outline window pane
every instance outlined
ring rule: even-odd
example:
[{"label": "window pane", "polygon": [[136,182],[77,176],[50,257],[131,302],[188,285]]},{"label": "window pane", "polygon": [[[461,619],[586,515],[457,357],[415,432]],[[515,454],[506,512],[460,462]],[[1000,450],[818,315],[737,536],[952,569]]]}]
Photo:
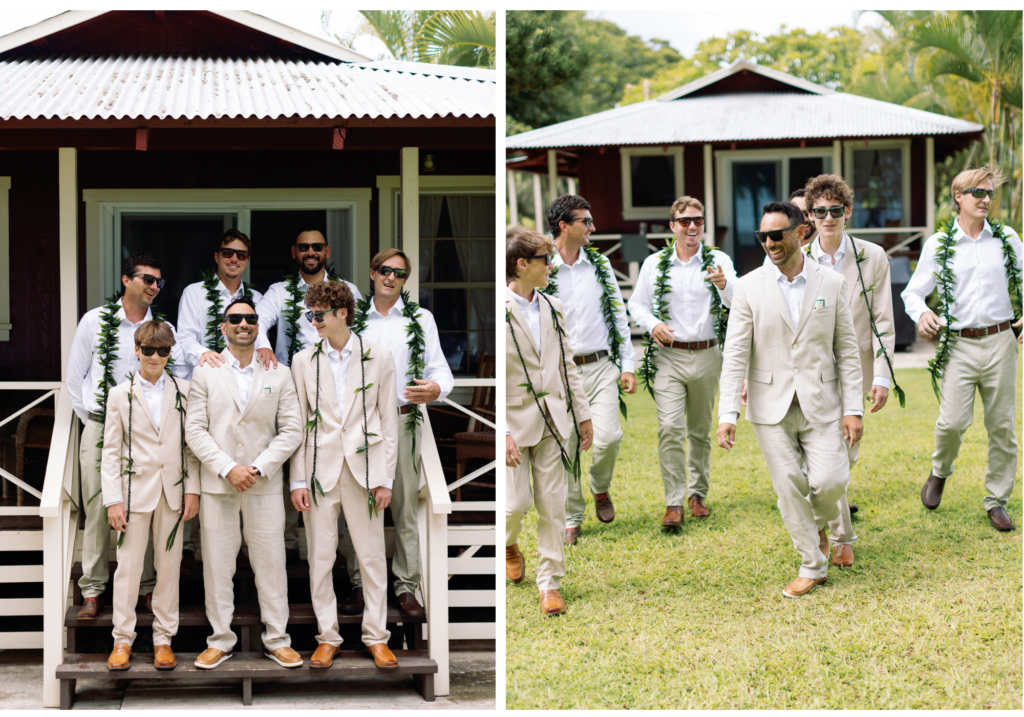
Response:
[{"label": "window pane", "polygon": [[474,196],[470,198],[469,220],[469,237],[494,237],[495,231],[495,201],[493,196]]},{"label": "window pane", "polygon": [[467,280],[468,272],[468,257],[469,243],[465,241],[441,240],[435,240],[433,256],[433,282],[461,282]]},{"label": "window pane", "polygon": [[495,239],[491,239],[484,241],[475,240],[471,242],[471,257],[470,280],[478,282],[486,281],[491,282],[495,281]]},{"label": "window pane", "polygon": [[465,331],[467,324],[467,298],[465,289],[433,289],[434,307],[433,311],[439,331]]},{"label": "window pane", "polygon": [[854,210],[852,226],[863,228],[890,227],[904,225],[902,187],[903,172],[902,161],[902,152],[901,148],[877,149],[867,149],[853,150]]},{"label": "window pane", "polygon": [[470,329],[483,329],[491,331],[495,330],[495,293],[493,289],[471,289],[470,294]]},{"label": "window pane", "polygon": [[430,280],[431,259],[433,246],[431,239],[421,238],[419,245],[419,282],[426,282]]},{"label": "window pane", "polygon": [[676,195],[674,162],[676,158],[672,155],[666,156],[634,156],[630,158],[631,168],[631,194],[633,207],[671,207]]},{"label": "window pane", "polygon": [[454,374],[465,373],[464,365],[466,361],[467,347],[467,336],[465,332],[440,332],[439,339],[442,350],[448,362],[450,368]]},{"label": "window pane", "polygon": [[419,296],[419,303],[421,307],[427,310],[432,312],[431,305],[431,289],[420,289]]},{"label": "window pane", "polygon": [[474,377],[478,372],[481,355],[485,352],[490,355],[494,355],[495,351],[495,332],[469,332],[469,362],[466,372]]}]

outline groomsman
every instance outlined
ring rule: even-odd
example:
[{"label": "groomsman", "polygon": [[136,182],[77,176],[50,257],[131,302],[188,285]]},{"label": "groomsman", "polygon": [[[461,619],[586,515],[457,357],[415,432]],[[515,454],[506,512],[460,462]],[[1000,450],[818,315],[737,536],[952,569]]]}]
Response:
[{"label": "groomsman", "polygon": [[[758,237],[774,264],[751,272],[737,281],[727,334],[717,436],[718,445],[730,451],[735,442],[743,376],[749,376],[747,420],[751,422],[778,497],[778,507],[801,560],[799,576],[782,591],[786,597],[802,596],[826,581],[829,547],[825,524],[838,516],[839,502],[849,482],[849,462],[843,442],[852,447],[863,433],[860,363],[845,279],[834,271],[828,271],[806,256],[799,245],[804,231],[800,210],[792,203],[766,203]],[[801,471],[801,461],[807,464],[807,476]]]},{"label": "groomsman", "polygon": [[[940,339],[935,361],[941,370],[939,415],[935,427],[931,472],[920,494],[923,505],[931,511],[939,507],[946,480],[953,474],[963,434],[972,425],[975,391],[981,392],[988,443],[984,506],[996,531],[1010,531],[1016,527],[1004,508],[1013,490],[1019,456],[1015,432],[1018,343],[1009,329],[1021,302],[1020,291],[1024,248],[1013,228],[989,220],[991,203],[1004,178],[987,167],[958,173],[952,184],[953,204],[957,214],[948,231],[940,231],[925,241],[917,268],[902,295],[908,315],[917,322],[918,332],[929,338],[939,335],[950,316],[948,344]],[[926,306],[925,299],[936,286],[935,276],[945,270],[953,275],[946,287],[951,299],[938,316]],[[941,258],[947,243],[951,257],[943,263]],[[1012,327],[1019,329],[1023,325],[1018,313]],[[947,303],[940,285],[940,305]],[[1016,278],[1015,289],[1011,289],[1010,278]],[[1007,268],[1011,251],[1013,260]]]},{"label": "groomsman", "polygon": [[[181,435],[183,420],[176,403],[180,392],[183,408],[189,392],[189,381],[168,376],[164,371],[176,338],[167,322],[151,321],[142,324],[134,333],[135,353],[142,365],[132,378],[109,391],[102,458],[103,499],[110,527],[123,534],[123,543],[117,547],[117,567],[114,578],[113,621],[114,649],[108,660],[108,670],[128,670],[136,631],[136,601],[148,546],[155,544],[156,586],[152,602],[154,667],[159,670],[173,670],[177,662],[170,645],[178,627],[178,584],[183,540],[177,528],[197,515],[199,502],[199,465],[190,449],[182,448]],[[167,547],[173,533],[173,545]]]},{"label": "groomsman", "polygon": [[532,503],[539,512],[537,546],[540,557],[536,571],[542,611],[546,616],[561,615],[567,608],[558,590],[566,569],[561,527],[565,524],[566,481],[562,466],[578,459],[581,450],[589,450],[593,436],[592,417],[561,315],[564,307],[558,298],[544,296],[536,290],[547,285],[554,246],[551,239],[517,225],[506,232],[506,467],[506,575],[515,584],[525,579],[525,558],[517,546],[523,519]]},{"label": "groomsman", "polygon": [[[635,353],[631,341],[625,304],[609,261],[594,250],[586,250],[594,225],[589,203],[579,195],[561,195],[549,205],[547,212],[556,250],[551,273],[553,278],[542,292],[562,300],[565,321],[577,366],[591,411],[594,428],[594,444],[589,481],[598,520],[607,524],[614,520],[615,514],[610,489],[617,457],[623,435],[619,421],[619,387],[627,394],[637,391],[634,373]],[[565,544],[575,544],[581,532],[586,506],[582,483],[567,473]],[[615,319],[610,323],[606,318],[605,309],[610,310]],[[607,277],[604,284],[600,277],[601,272]]]},{"label": "groomsman", "polygon": [[[318,645],[310,661],[310,668],[329,668],[340,649],[338,610],[333,584],[333,569],[337,556],[339,515],[344,511],[351,541],[365,577],[365,606],[362,623],[362,639],[380,669],[397,669],[399,664],[387,645],[387,570],[384,536],[384,509],[391,503],[399,439],[395,365],[387,347],[350,332],[355,306],[350,290],[342,282],[323,282],[310,288],[304,297],[310,320],[322,338],[317,344],[294,355],[291,369],[299,400],[300,418],[306,437],[291,459],[291,498],[297,510],[305,512],[306,533],[312,601],[320,632],[316,637]],[[373,496],[377,510],[368,508],[368,493]],[[318,421],[312,430],[306,420]]]},{"label": "groomsman", "polygon": [[201,462],[201,514],[205,547],[203,566],[207,617],[213,630],[207,649],[196,658],[196,667],[209,670],[229,659],[237,638],[231,627],[234,604],[233,577],[242,538],[238,520],[241,515],[258,593],[261,619],[266,627],[262,639],[266,656],[286,667],[301,667],[302,659],[291,649],[286,627],[289,613],[285,561],[282,467],[303,440],[298,401],[290,374],[283,366],[266,370],[254,355],[258,318],[251,300],[237,299],[226,307],[222,329],[228,341],[220,366],[199,366],[193,373],[186,424],[186,442]]},{"label": "groomsman", "polygon": [[[359,317],[365,327],[360,330],[362,338],[382,345],[390,351],[398,376],[396,383],[398,435],[397,464],[391,510],[395,525],[395,549],[392,565],[395,591],[402,616],[411,619],[424,617],[424,611],[414,595],[420,584],[418,514],[419,476],[417,469],[421,439],[421,424],[408,422],[415,405],[423,411],[427,403],[445,398],[454,387],[454,378],[440,345],[437,328],[432,313],[421,307],[416,309],[415,320],[422,336],[421,359],[424,365],[422,379],[411,378],[408,373],[412,354],[410,325],[413,320],[404,315],[408,310],[401,293],[412,268],[407,256],[400,250],[392,248],[378,253],[371,262],[370,274],[374,289],[372,299],[361,305]],[[350,530],[341,544],[354,590],[339,610],[344,614],[359,614],[364,606],[360,565],[350,539]]]},{"label": "groomsman", "polygon": [[[83,573],[79,583],[84,600],[77,619],[95,619],[99,610],[99,601],[109,577],[108,565],[110,526],[101,500],[102,482],[100,467],[107,394],[125,376],[139,369],[139,358],[133,353],[135,331],[144,323],[154,318],[150,307],[163,285],[159,261],[149,252],[137,252],[123,262],[121,280],[124,295],[116,301],[116,310],[110,313],[105,305],[86,312],[77,327],[69,358],[67,385],[74,410],[84,425],[81,438],[80,461],[82,492],[86,503],[83,507],[86,515],[82,547]],[[151,547],[146,554],[139,592],[145,599],[148,611],[155,582]],[[175,372],[180,372],[185,360],[179,346],[175,345],[172,351]],[[113,348],[102,339],[102,332],[109,332],[113,340]],[[109,383],[104,382],[104,375],[109,376]]]},{"label": "groomsman", "polygon": [[[702,268],[703,204],[696,199],[686,196],[676,199],[670,210],[670,227],[676,236],[673,244],[647,258],[641,268],[637,284],[628,303],[629,312],[638,326],[651,335],[654,344],[649,355],[657,371],[653,386],[658,418],[659,457],[667,507],[660,525],[664,528],[680,528],[683,520],[684,502],[689,504],[692,518],[707,518],[710,514],[706,501],[709,489],[712,414],[722,366],[722,353],[715,330],[714,293],[724,307],[730,307],[737,278],[731,259],[718,249],[711,249],[712,263],[706,271]],[[668,311],[656,311],[657,285],[663,272],[658,265],[670,256],[666,272],[667,290],[663,297]],[[684,445],[687,441],[689,445],[688,457]]]}]

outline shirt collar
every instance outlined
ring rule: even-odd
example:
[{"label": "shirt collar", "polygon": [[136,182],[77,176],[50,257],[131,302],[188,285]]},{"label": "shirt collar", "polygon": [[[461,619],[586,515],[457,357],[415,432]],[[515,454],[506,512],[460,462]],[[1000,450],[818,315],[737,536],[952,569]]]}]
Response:
[{"label": "shirt collar", "polygon": [[558,266],[566,266],[571,269],[576,267],[583,263],[593,265],[593,263],[585,250],[585,247],[581,247],[576,262],[571,265],[565,263],[560,253],[556,249],[552,263]]},{"label": "shirt collar", "polygon": [[539,293],[535,288],[532,301],[525,299],[515,292],[508,288],[509,295],[510,293],[522,310],[532,305],[539,304]]},{"label": "shirt collar", "polygon": [[[389,316],[396,311],[400,316],[405,306],[404,301],[400,296],[399,298],[389,311]],[[377,310],[375,302],[371,295],[369,314],[376,314],[383,317],[383,315]]]},{"label": "shirt collar", "polygon": [[246,368],[242,368],[239,360],[229,350],[227,353],[229,363],[234,369],[245,372],[253,369],[255,364],[256,359],[255,355],[248,366]]},{"label": "shirt collar", "polygon": [[141,373],[139,373],[139,377],[140,383],[144,388],[151,389],[161,389],[165,382],[166,372],[161,372],[160,376],[154,385],[152,384],[142,377]]},{"label": "shirt collar", "polygon": [[127,319],[123,304],[123,297],[116,300],[119,308],[115,315],[120,321],[126,322],[133,326],[137,326],[148,321],[153,319],[151,307],[147,307],[146,315],[139,324],[133,324]]},{"label": "shirt collar", "polygon": [[802,278],[806,281],[807,277],[809,263],[805,252],[801,248],[800,253],[804,261],[801,272],[794,278],[793,282],[790,282],[787,276],[773,263],[772,268],[776,274],[776,280],[789,286],[795,285],[798,280]]},{"label": "shirt collar", "polygon": [[[821,246],[821,239],[820,234],[812,241],[811,248],[811,256],[816,260],[820,258],[826,254]],[[845,246],[848,240],[848,236],[844,230],[842,237],[842,239],[834,256],[837,259],[845,255]]]},{"label": "shirt collar", "polygon": [[244,282],[240,282],[238,291],[234,294],[229,291],[221,279],[218,276],[218,282],[217,289],[220,294],[225,295],[229,298],[233,297],[237,295],[242,295],[244,291],[245,286]]},{"label": "shirt collar", "polygon": [[[954,236],[954,242],[958,242],[963,238],[971,239],[963,229],[958,219],[953,222],[956,228]],[[991,226],[986,219],[981,233],[977,239],[989,238],[993,237]]]},{"label": "shirt collar", "polygon": [[680,266],[688,267],[692,266],[695,259],[699,265],[701,263],[700,254],[700,249],[692,256],[688,262],[684,262],[680,257],[678,251],[673,243],[672,258],[672,262]]},{"label": "shirt collar", "polygon": [[325,349],[328,355],[333,355],[337,356],[339,360],[343,360],[346,356],[351,354],[352,350],[352,343],[354,339],[354,335],[351,331],[349,338],[345,345],[340,352],[333,347],[328,339],[324,339],[325,343]]}]

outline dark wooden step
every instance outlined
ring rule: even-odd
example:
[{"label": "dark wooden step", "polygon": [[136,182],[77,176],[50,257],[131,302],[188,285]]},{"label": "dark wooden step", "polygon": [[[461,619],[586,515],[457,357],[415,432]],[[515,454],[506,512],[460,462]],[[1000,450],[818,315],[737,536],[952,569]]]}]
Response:
[{"label": "dark wooden step", "polygon": [[[111,605],[104,605],[95,620],[77,620],[78,606],[72,606],[67,609],[64,623],[66,627],[112,627],[113,610]],[[209,626],[204,605],[194,606],[179,606],[179,626]],[[231,625],[261,625],[259,606],[255,604],[236,604]],[[290,604],[288,624],[318,624],[311,604]],[[388,604],[387,617],[387,624],[425,623],[425,618],[403,618],[396,604]],[[154,619],[150,614],[136,610],[137,627],[151,627]],[[362,624],[362,615],[352,616],[339,614],[339,624]]]}]

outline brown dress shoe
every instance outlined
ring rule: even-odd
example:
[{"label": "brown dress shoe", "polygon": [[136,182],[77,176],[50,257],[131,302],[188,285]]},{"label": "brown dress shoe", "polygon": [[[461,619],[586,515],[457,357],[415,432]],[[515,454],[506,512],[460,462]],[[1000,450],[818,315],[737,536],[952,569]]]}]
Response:
[{"label": "brown dress shoe", "polygon": [[548,617],[560,615],[566,612],[566,603],[560,595],[558,589],[540,590],[541,606],[543,614]]},{"label": "brown dress shoe", "polygon": [[199,574],[200,569],[194,555],[194,552],[190,550],[182,550],[182,558],[180,566],[180,575],[194,575]]},{"label": "brown dress shoe", "polygon": [[610,493],[606,493],[594,494],[596,515],[599,521],[605,523],[611,523],[615,518],[614,506],[610,497]]},{"label": "brown dress shoe", "polygon": [[197,658],[194,664],[198,669],[213,669],[231,657],[233,653],[227,653],[215,648],[206,648]]},{"label": "brown dress shoe", "polygon": [[835,545],[832,557],[832,564],[840,568],[845,568],[852,567],[854,560],[852,546],[843,544]]},{"label": "brown dress shoe", "polygon": [[415,619],[423,619],[425,615],[424,609],[419,603],[414,594],[410,592],[403,592],[398,597],[398,604],[402,617],[412,620]]},{"label": "brown dress shoe", "polygon": [[506,575],[510,581],[517,584],[522,582],[525,577],[525,559],[519,549],[517,544],[506,547]]},{"label": "brown dress shoe", "polygon": [[76,616],[78,620],[89,620],[96,619],[100,609],[99,598],[94,596],[93,598],[85,598],[83,605],[78,612]]},{"label": "brown dress shoe", "polygon": [[987,511],[991,522],[996,530],[1003,532],[1011,531],[1015,529],[1015,524],[1006,512],[1004,508],[998,506]]},{"label": "brown dress shoe", "polygon": [[579,537],[582,531],[580,526],[573,528],[566,528],[564,536],[564,545],[576,545]]},{"label": "brown dress shoe", "polygon": [[385,643],[377,643],[367,647],[373,658],[376,666],[380,669],[391,670],[397,669],[399,665],[397,659]]},{"label": "brown dress shoe", "polygon": [[331,645],[328,643],[320,643],[317,647],[310,660],[309,666],[314,669],[329,668],[333,663],[333,657],[340,653],[340,647]]},{"label": "brown dress shoe", "polygon": [[108,660],[108,669],[113,671],[128,670],[130,667],[130,658],[132,651],[131,646],[126,643],[118,643],[114,648]]},{"label": "brown dress shoe", "polygon": [[354,587],[348,598],[342,603],[338,607],[339,612],[344,615],[358,615],[363,613],[365,604],[362,587]]},{"label": "brown dress shoe", "polygon": [[688,503],[691,510],[691,516],[695,518],[707,518],[710,514],[710,510],[705,506],[704,499],[702,496],[694,494],[688,498]]},{"label": "brown dress shoe", "polygon": [[176,658],[172,650],[169,645],[156,645],[154,648],[154,667],[158,670],[173,670],[176,666]]},{"label": "brown dress shoe", "polygon": [[666,528],[681,528],[683,520],[681,506],[668,506],[664,517],[661,523],[661,527]]},{"label": "brown dress shoe", "polygon": [[284,667],[289,668],[301,667],[303,663],[302,659],[299,654],[289,647],[282,647],[272,651],[264,649],[264,655]]},{"label": "brown dress shoe", "polygon": [[798,577],[787,586],[783,591],[784,596],[793,598],[807,594],[815,587],[825,583],[827,578],[814,579]]},{"label": "brown dress shoe", "polygon": [[143,596],[140,596],[136,608],[151,616],[155,616],[152,606],[152,599],[153,593],[150,592]]},{"label": "brown dress shoe", "polygon": [[921,498],[923,505],[930,510],[934,510],[940,505],[945,482],[946,480],[930,474],[925,484],[922,489]]},{"label": "brown dress shoe", "polygon": [[819,530],[819,547],[822,553],[827,560],[829,556],[829,543],[828,532],[825,530]]}]

